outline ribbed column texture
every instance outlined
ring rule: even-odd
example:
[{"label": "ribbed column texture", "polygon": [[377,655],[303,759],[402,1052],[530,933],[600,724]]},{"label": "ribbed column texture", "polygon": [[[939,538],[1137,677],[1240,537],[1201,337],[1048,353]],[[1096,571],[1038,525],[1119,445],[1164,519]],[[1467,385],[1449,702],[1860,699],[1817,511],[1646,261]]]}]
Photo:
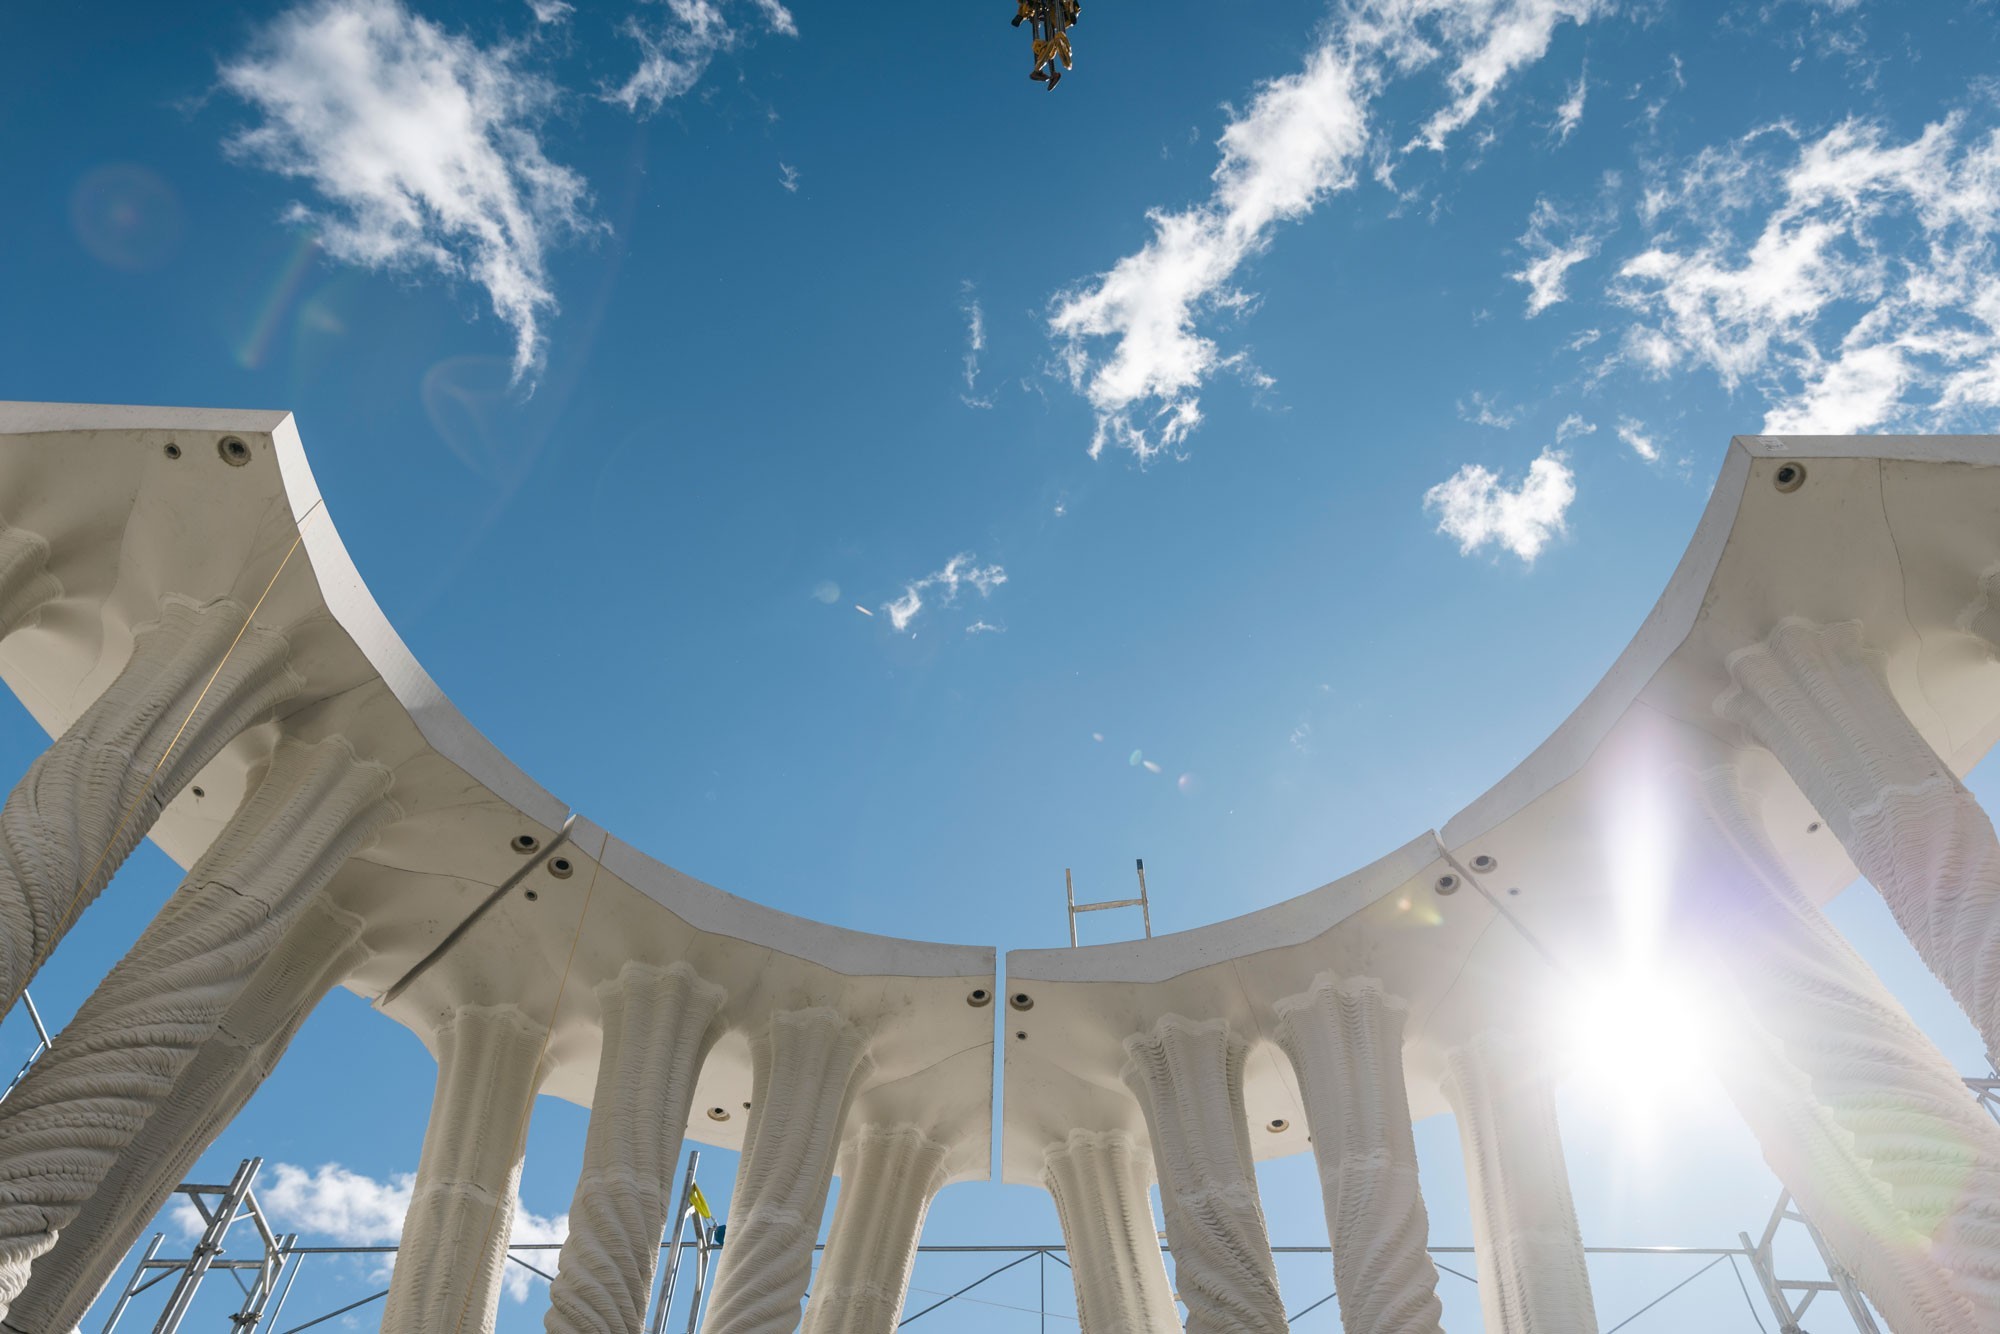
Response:
[{"label": "ribbed column texture", "polygon": [[1072,1273],[1082,1334],[1176,1334],[1181,1325],[1167,1277],[1149,1199],[1150,1161],[1126,1133],[1076,1130],[1046,1152],[1043,1181],[1056,1204]]},{"label": "ribbed column texture", "polygon": [[1487,1334],[1561,1334],[1598,1329],[1552,1096],[1541,1053],[1526,1043],[1486,1033],[1450,1052],[1442,1088],[1456,1115],[1464,1157],[1477,1260],[1480,1304]]},{"label": "ribbed column texture", "polygon": [[841,1188],[803,1322],[802,1334],[889,1334],[898,1326],[925,1216],[932,1200],[945,1181],[945,1149],[915,1125],[867,1125],[852,1136],[841,1154]]},{"label": "ribbed column texture", "polygon": [[38,621],[42,607],[62,595],[61,585],[47,571],[50,549],[48,542],[39,535],[17,527],[0,525],[0,639]]},{"label": "ribbed column texture", "polygon": [[308,900],[394,814],[387,768],[357,761],[344,740],[332,739],[310,745],[282,744],[240,808],[129,952],[110,972],[0,1110],[0,1317],[25,1284],[32,1259],[48,1250],[179,1077]]},{"label": "ribbed column texture", "polygon": [[2000,568],[1988,570],[1982,578],[1980,596],[1961,614],[1960,625],[1967,631],[1985,640],[2000,655]]},{"label": "ribbed column texture", "polygon": [[1858,622],[1823,626],[1787,620],[1762,643],[1737,651],[1728,662],[1735,685],[1716,707],[1774,753],[1888,905],[1922,957],[1972,1019],[1991,1053],[2000,1051],[2000,842],[1986,813],[1911,723],[1888,686],[1882,657],[1868,648]]},{"label": "ribbed column texture", "polygon": [[[1702,929],[1743,1002],[1736,1011],[1750,1017],[1778,1050],[1775,1057],[1753,1044],[1743,1059],[1795,1068],[1800,1080],[1730,1062],[1726,1078],[1781,1177],[1892,1326],[1927,1330],[2000,1329],[2000,1129],[1969,1097],[1957,1073],[1836,930],[1792,882],[1731,766],[1700,774],[1693,804],[1704,816],[1707,842],[1720,853],[1715,865],[1696,863]],[[1806,1099],[1807,1108],[1747,1106],[1773,1099]],[[1819,1110],[1831,1129],[1809,1135],[1800,1130]]]},{"label": "ribbed column texture", "polygon": [[633,962],[598,990],[602,1012],[603,1042],[581,1172],[570,1211],[570,1230],[562,1250],[544,1328],[552,1334],[640,1334],[650,1296],[663,1232],[677,1200],[675,1172],[701,1066],[719,1031],[718,1017],[726,994],[681,962],[665,967]]},{"label": "ribbed column texture", "polygon": [[1123,1079],[1145,1109],[1180,1300],[1187,1306],[1189,1334],[1280,1334],[1287,1329],[1265,1222],[1257,1191],[1243,1103],[1244,1044],[1222,1020],[1199,1022],[1168,1014],[1149,1031],[1126,1039]]},{"label": "ribbed column texture", "polygon": [[201,605],[169,598],[160,619],[138,633],[131,659],[103,695],[33,764],[0,809],[0,1002],[13,1003],[72,922],[90,904],[180,789],[228,742],[299,688],[301,680],[287,665],[286,637],[258,627],[243,633],[246,609],[227,599]]},{"label": "ribbed column texture", "polygon": [[752,1040],[753,1107],[728,1209],[728,1229],[704,1324],[704,1334],[788,1334],[800,1323],[800,1304],[810,1281],[813,1254],[848,1107],[871,1067],[865,1033],[832,1008],[818,1007],[776,1014]]},{"label": "ribbed column texture", "polygon": [[1428,1220],[1419,1187],[1417,1160],[1403,1072],[1403,1034],[1407,1005],[1369,977],[1341,980],[1322,972],[1308,991],[1277,1002],[1277,1040],[1292,1062],[1304,1101],[1323,1193],[1341,1315],[1346,1334],[1439,1334],[1441,1317],[1436,1270],[1428,1255]]},{"label": "ribbed column texture", "polygon": [[438,1030],[439,1077],[381,1327],[388,1334],[490,1334],[494,1328],[522,1158],[524,1121],[539,1084],[543,1033],[517,1008],[466,1006],[449,1013]]},{"label": "ribbed column texture", "polygon": [[322,895],[301,912],[150,1117],[112,1163],[98,1187],[49,1252],[35,1261],[28,1284],[0,1328],[20,1334],[69,1334],[123,1262],[129,1250],[177,1186],[272,1071],[297,1030],[321,999],[365,958],[362,918],[334,909]]}]

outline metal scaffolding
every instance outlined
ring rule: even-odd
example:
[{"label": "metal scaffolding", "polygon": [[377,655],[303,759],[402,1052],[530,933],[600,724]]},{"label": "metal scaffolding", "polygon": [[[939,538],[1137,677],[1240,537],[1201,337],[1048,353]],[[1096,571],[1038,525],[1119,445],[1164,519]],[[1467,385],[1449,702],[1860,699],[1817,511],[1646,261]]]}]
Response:
[{"label": "metal scaffolding", "polygon": [[[184,1185],[179,1191],[194,1200],[207,1225],[191,1256],[162,1258],[165,1233],[153,1235],[101,1331],[112,1334],[134,1298],[176,1274],[180,1278],[154,1327],[155,1334],[178,1334],[205,1275],[219,1270],[234,1277],[245,1295],[229,1325],[240,1334],[275,1325],[308,1256],[393,1256],[396,1246],[300,1247],[294,1234],[274,1234],[256,1202],[252,1187],[261,1159],[249,1159],[228,1186]],[[1743,1234],[1737,1247],[1584,1247],[1589,1256],[1706,1258],[1708,1262],[1603,1329],[1605,1334],[1623,1330],[1718,1266],[1729,1264],[1759,1332],[1766,1328],[1739,1264],[1746,1262],[1782,1334],[1804,1334],[1799,1321],[1815,1297],[1830,1290],[1842,1296],[1860,1334],[1881,1334],[1880,1327],[1846,1271],[1830,1258],[1816,1230],[1782,1194],[1760,1241]],[[708,1216],[696,1183],[699,1153],[691,1153],[677,1210],[662,1240],[661,1274],[645,1328],[652,1334],[665,1334],[684,1266],[693,1261],[692,1285],[686,1291],[686,1334],[699,1331],[714,1256],[724,1242],[724,1228]],[[1070,1267],[1062,1244],[918,1245],[919,1255],[990,1255],[1009,1259],[899,1319],[898,1327],[912,1325],[958,1301],[981,1301],[971,1295],[992,1280],[1033,1261],[1039,1273],[1037,1306],[1008,1308],[1039,1317],[1044,1329],[1049,1317],[1069,1318],[1048,1306],[1048,1263]],[[1785,1225],[1793,1225],[1811,1239],[1825,1266],[1826,1278],[1781,1276],[1773,1245]],[[223,1245],[232,1222],[254,1220],[260,1253],[243,1259],[226,1259]],[[386,1298],[384,1289],[273,1333],[300,1334]],[[507,1260],[547,1280],[553,1276],[524,1256],[560,1249],[560,1243],[520,1243],[508,1247]],[[1444,1257],[1473,1257],[1471,1246],[1429,1246],[1440,1272],[1476,1286],[1475,1275],[1444,1261]],[[1274,1255],[1331,1255],[1330,1245],[1273,1246]],[[1336,1300],[1330,1291],[1287,1315],[1292,1322]]]}]

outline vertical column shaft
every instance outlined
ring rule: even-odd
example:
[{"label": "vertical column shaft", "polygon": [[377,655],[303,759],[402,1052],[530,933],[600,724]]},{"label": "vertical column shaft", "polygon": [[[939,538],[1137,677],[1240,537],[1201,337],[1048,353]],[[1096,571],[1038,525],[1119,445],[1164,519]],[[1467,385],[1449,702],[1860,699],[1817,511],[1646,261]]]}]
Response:
[{"label": "vertical column shaft", "polygon": [[59,1040],[0,1109],[0,1316],[23,1287],[33,1258],[47,1251],[161,1102],[307,900],[392,816],[389,770],[357,761],[344,741],[332,739],[309,746],[281,744],[259,781],[175,895],[64,1028]]},{"label": "vertical column shaft", "polygon": [[1823,626],[1787,620],[1763,642],[1732,654],[1729,665],[1735,684],[1716,707],[1774,753],[1887,903],[1923,958],[1973,1020],[1991,1052],[2000,1052],[2000,842],[1987,815],[1908,719],[1889,687],[1882,657],[1868,648],[1858,622]]},{"label": "vertical column shaft", "polygon": [[1070,1262],[1082,1334],[1175,1334],[1180,1324],[1161,1253],[1149,1199],[1150,1169],[1140,1150],[1124,1132],[1072,1131],[1064,1141],[1050,1147],[1045,1157],[1044,1183],[1055,1201]]},{"label": "vertical column shaft", "polygon": [[1222,1020],[1199,1022],[1168,1014],[1147,1032],[1127,1038],[1123,1079],[1144,1107],[1153,1150],[1180,1299],[1187,1305],[1189,1334],[1282,1334],[1287,1328],[1256,1184],[1243,1103],[1244,1044]]},{"label": "vertical column shaft", "polygon": [[1278,1042],[1293,1064],[1304,1099],[1324,1200],[1343,1325],[1348,1334],[1438,1334],[1441,1316],[1436,1271],[1428,1255],[1428,1219],[1420,1192],[1413,1134],[1403,1074],[1403,1029],[1407,1006],[1371,978],[1343,981],[1323,972],[1308,991],[1278,1002]]},{"label": "vertical column shaft", "polygon": [[199,606],[182,599],[168,599],[159,620],[138,632],[131,659],[103,695],[36,761],[0,808],[0,1000],[11,1006],[67,929],[151,828],[166,803],[233,737],[299,688],[301,680],[287,665],[288,641],[277,632],[246,626],[247,609],[226,599]]},{"label": "vertical column shaft", "polygon": [[401,1334],[492,1334],[522,1161],[524,1119],[539,1085],[543,1034],[513,1006],[464,1006],[447,1014],[438,1031],[439,1077],[383,1319],[383,1329]]},{"label": "vertical column shaft", "polygon": [[297,1030],[319,1001],[363,960],[362,919],[336,909],[321,895],[304,909],[139,1132],[125,1145],[75,1219],[62,1230],[54,1248],[36,1260],[28,1283],[0,1328],[15,1334],[70,1334],[116,1271],[139,1236],[201,1156],[272,1071]]},{"label": "vertical column shaft", "polygon": [[18,527],[0,524],[0,639],[39,621],[42,608],[62,594],[61,585],[47,570],[50,553],[49,543],[40,535]]},{"label": "vertical column shaft", "polygon": [[812,1256],[849,1105],[872,1066],[864,1033],[832,1008],[816,1007],[773,1015],[765,1029],[752,1038],[753,1107],[728,1211],[728,1243],[723,1249],[704,1327],[707,1334],[786,1334],[799,1323],[801,1302],[810,1281]]},{"label": "vertical column shaft", "polygon": [[659,1242],[676,1200],[674,1175],[701,1066],[716,1037],[724,993],[681,962],[662,967],[632,961],[599,990],[603,1021],[603,1045],[580,1175],[544,1328],[552,1334],[640,1334],[659,1257]]},{"label": "vertical column shaft", "polygon": [[915,1259],[917,1244],[931,1200],[944,1184],[946,1148],[914,1125],[870,1124],[854,1133],[841,1155],[841,1188],[803,1324],[802,1334],[890,1334],[897,1327]]},{"label": "vertical column shaft", "polygon": [[1544,1331],[1595,1330],[1597,1326],[1581,1238],[1563,1156],[1552,1091],[1540,1054],[1525,1043],[1488,1033],[1474,1038],[1449,1054],[1443,1089],[1455,1112],[1463,1147],[1478,1264],[1480,1302],[1487,1334],[1540,1334]]},{"label": "vertical column shaft", "polygon": [[1904,1329],[2000,1328],[2000,1128],[1976,1107],[1956,1073],[1869,969],[1791,880],[1731,767],[1700,774],[1690,804],[1702,820],[1691,887],[1700,936],[1740,997],[1738,1033],[1724,1034],[1723,1078],[1779,1175],[1892,1326]]}]

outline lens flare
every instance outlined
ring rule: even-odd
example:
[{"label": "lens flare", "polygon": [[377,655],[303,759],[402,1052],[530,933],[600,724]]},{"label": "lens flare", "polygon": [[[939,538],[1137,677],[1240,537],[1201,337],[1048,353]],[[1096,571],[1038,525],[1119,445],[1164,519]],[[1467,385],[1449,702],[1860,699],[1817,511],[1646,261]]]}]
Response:
[{"label": "lens flare", "polygon": [[173,188],[153,170],[133,163],[114,163],[95,168],[80,178],[70,197],[70,220],[78,241],[89,254],[111,268],[129,272],[142,272],[162,265],[178,248],[184,228],[184,213]]}]

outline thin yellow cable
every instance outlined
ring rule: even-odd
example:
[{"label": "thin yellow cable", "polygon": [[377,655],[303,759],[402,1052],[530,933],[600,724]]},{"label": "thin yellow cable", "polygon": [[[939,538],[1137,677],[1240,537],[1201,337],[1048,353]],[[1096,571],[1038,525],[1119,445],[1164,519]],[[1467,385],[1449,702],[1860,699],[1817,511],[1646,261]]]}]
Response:
[{"label": "thin yellow cable", "polygon": [[21,993],[74,923],[87,888],[156,781],[159,774],[175,750],[206,697],[251,625],[303,540],[304,529],[324,503],[318,499],[297,524],[294,540],[269,580],[176,731],[118,821],[105,844],[85,874],[79,878],[71,896],[49,937],[38,948],[17,992],[9,996],[0,1014],[11,1010]]},{"label": "thin yellow cable", "polygon": [[[601,838],[599,852],[593,862],[592,871],[561,975],[549,1019],[535,1063],[538,1072],[549,1049],[593,897],[609,835],[606,831]],[[520,1116],[514,1143],[514,1162],[524,1161],[527,1134],[539,1089],[538,1084],[531,1088]],[[505,1196],[496,1195],[489,1214],[489,1221],[481,1254],[494,1244]],[[470,1274],[458,1318],[454,1326],[454,1334],[461,1334],[479,1278],[477,1270]],[[504,1249],[500,1261],[500,1273],[508,1261]]]}]

